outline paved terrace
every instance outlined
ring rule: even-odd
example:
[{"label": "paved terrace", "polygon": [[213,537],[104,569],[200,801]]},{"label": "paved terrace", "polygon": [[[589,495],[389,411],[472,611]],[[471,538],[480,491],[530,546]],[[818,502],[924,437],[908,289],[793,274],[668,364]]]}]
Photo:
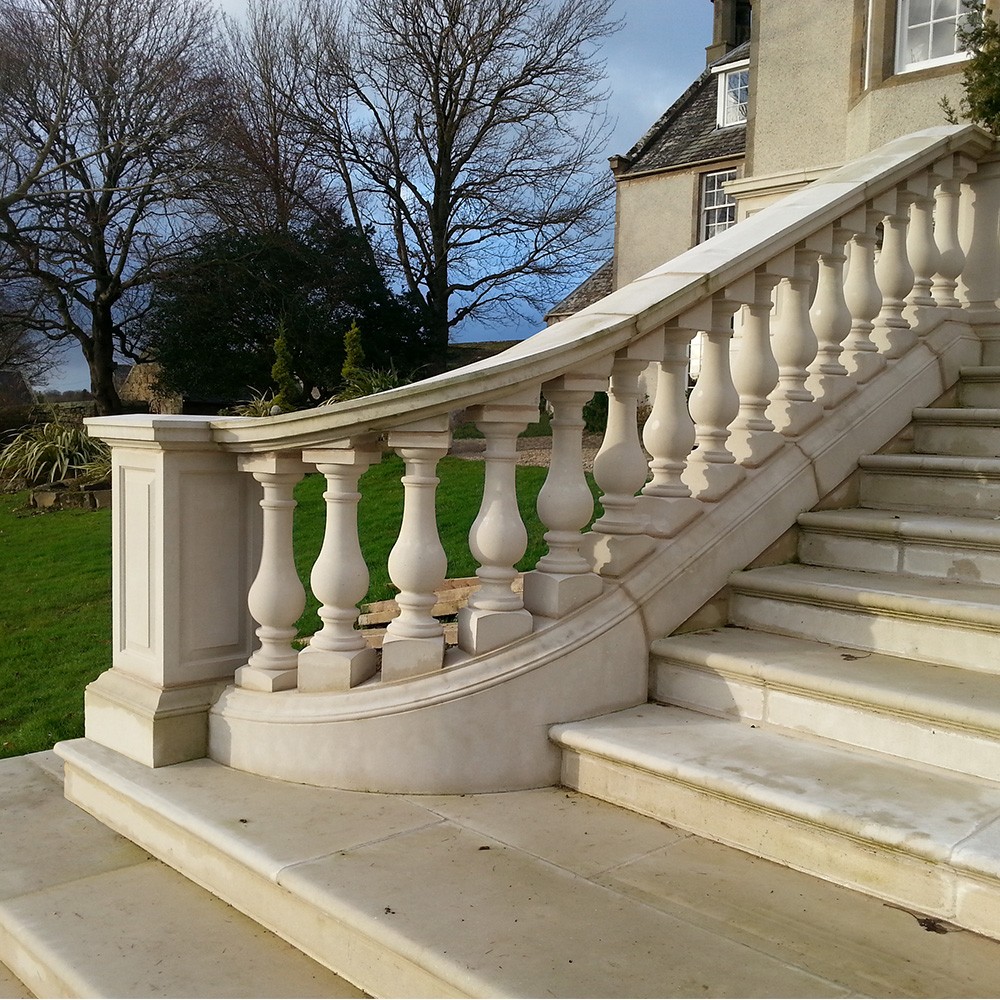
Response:
[{"label": "paved terrace", "polygon": [[[388,964],[401,957],[482,996],[884,996],[1000,996],[1000,944],[921,919],[915,915],[559,788],[494,795],[404,797],[321,790],[237,774],[204,760],[144,773],[153,794],[177,796],[177,809],[199,816],[279,867],[277,881],[306,890],[337,919],[384,939]],[[60,759],[48,752],[0,762],[0,956],[51,996],[359,996],[357,990],[67,802],[62,796]],[[0,998],[32,995],[0,965]]]}]

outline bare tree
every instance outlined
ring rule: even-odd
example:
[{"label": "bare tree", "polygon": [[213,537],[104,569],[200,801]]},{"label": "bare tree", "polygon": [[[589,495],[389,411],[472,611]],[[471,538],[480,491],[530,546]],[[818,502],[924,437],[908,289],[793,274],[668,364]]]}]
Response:
[{"label": "bare tree", "polygon": [[41,302],[32,319],[37,327],[50,335],[77,340],[89,365],[93,393],[102,414],[121,408],[113,380],[116,349],[127,348],[128,310],[142,301],[142,291],[182,248],[201,222],[194,199],[212,175],[209,122],[220,101],[220,81],[215,66],[215,14],[203,0],[0,0],[0,134],[6,141],[0,151],[0,173],[9,196],[0,200],[0,238],[15,256],[22,280],[33,281]]},{"label": "bare tree", "polygon": [[299,91],[302,120],[323,149],[346,194],[347,203],[359,228],[372,227],[390,247],[408,289],[422,300],[437,350],[443,354],[450,328],[469,317],[548,300],[562,282],[605,253],[597,241],[606,228],[611,182],[602,161],[607,135],[603,64],[597,57],[598,44],[619,26],[608,18],[612,0],[345,0],[302,0],[298,12],[287,20],[287,45],[305,65],[308,88]]},{"label": "bare tree", "polygon": [[60,361],[60,345],[33,328],[30,323],[30,309],[26,309],[24,305],[13,300],[5,290],[0,289],[0,371],[12,371],[20,373],[31,386],[37,388],[45,385]]},{"label": "bare tree", "polygon": [[306,68],[298,50],[287,44],[293,20],[301,15],[275,0],[251,0],[246,18],[225,17],[220,59],[229,93],[226,111],[217,118],[220,142],[218,184],[210,197],[210,207],[224,228],[244,232],[283,232],[303,226],[327,209],[326,185],[316,152],[316,144],[310,130],[304,128],[298,111],[299,95],[307,87]]}]

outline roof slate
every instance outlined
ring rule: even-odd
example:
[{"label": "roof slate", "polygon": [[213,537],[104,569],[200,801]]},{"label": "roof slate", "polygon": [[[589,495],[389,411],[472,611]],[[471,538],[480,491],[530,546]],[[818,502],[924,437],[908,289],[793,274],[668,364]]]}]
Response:
[{"label": "roof slate", "polygon": [[746,146],[746,124],[717,128],[717,75],[711,70],[749,58],[749,43],[745,43],[714,62],[649,129],[624,157],[629,162],[619,176],[676,168],[705,161],[743,156]]},{"label": "roof slate", "polygon": [[598,268],[566,297],[547,312],[544,317],[547,322],[553,322],[573,314],[613,292],[614,257],[612,257]]}]

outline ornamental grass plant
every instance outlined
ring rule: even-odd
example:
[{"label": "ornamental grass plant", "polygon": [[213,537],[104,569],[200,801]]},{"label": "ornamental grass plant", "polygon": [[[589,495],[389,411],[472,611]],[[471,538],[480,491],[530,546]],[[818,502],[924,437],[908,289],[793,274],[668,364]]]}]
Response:
[{"label": "ornamental grass plant", "polygon": [[76,473],[84,467],[103,460],[110,461],[110,452],[107,445],[96,439],[89,437],[82,426],[57,420],[53,420],[28,427],[16,435],[0,452],[0,482],[5,480],[20,486],[35,486],[59,482]]}]

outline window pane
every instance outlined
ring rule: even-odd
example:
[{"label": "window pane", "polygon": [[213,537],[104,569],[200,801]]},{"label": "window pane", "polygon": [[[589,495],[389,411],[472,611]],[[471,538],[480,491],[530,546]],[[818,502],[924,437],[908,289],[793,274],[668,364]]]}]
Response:
[{"label": "window pane", "polygon": [[726,88],[722,125],[728,125],[737,124],[746,121],[749,91],[749,70],[740,70],[726,74],[725,84]]},{"label": "window pane", "polygon": [[962,0],[934,0],[933,5],[933,17],[936,19],[948,18],[955,19],[961,12]]},{"label": "window pane", "polygon": [[910,27],[906,33],[905,64],[911,64],[925,61],[929,58],[930,46],[930,24],[919,27]]},{"label": "window pane", "polygon": [[908,25],[912,26],[929,22],[931,18],[931,0],[909,0],[908,6],[909,10]]},{"label": "window pane", "polygon": [[954,21],[942,21],[934,24],[932,28],[932,42],[930,54],[930,58],[941,58],[953,55],[958,51],[958,43]]},{"label": "window pane", "polygon": [[736,169],[702,175],[701,188],[701,240],[705,240],[733,225],[736,220],[736,212],[735,201],[725,193],[724,184],[736,177]]}]

